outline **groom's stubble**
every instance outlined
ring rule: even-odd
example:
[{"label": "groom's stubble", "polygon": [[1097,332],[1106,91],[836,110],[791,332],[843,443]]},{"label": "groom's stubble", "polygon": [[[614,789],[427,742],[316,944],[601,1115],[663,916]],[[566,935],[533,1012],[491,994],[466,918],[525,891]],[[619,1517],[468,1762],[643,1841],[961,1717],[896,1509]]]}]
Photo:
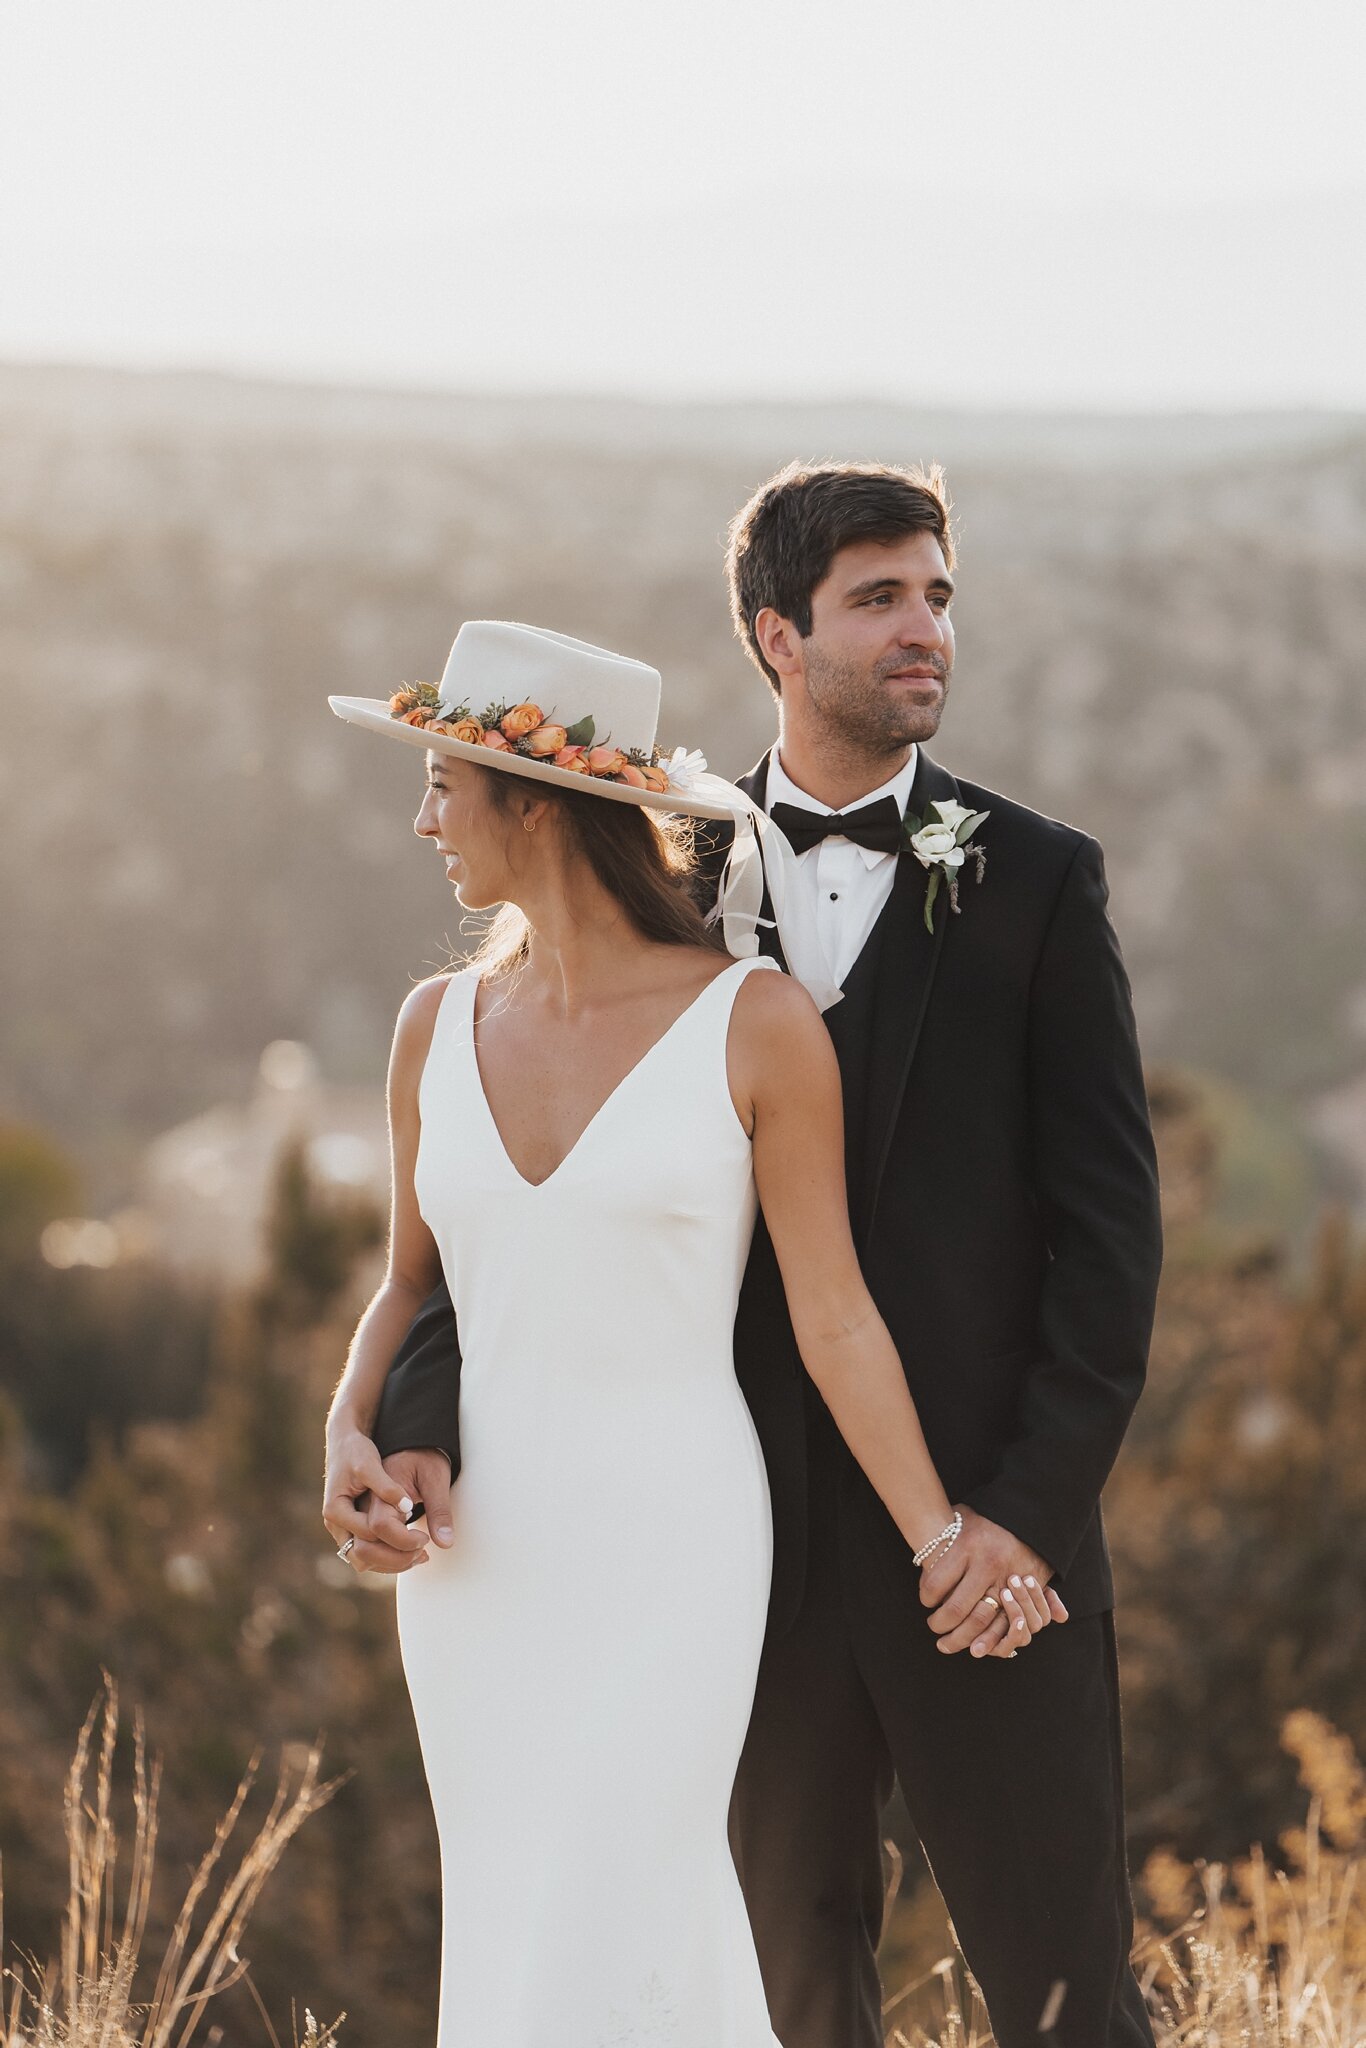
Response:
[{"label": "groom's stubble", "polygon": [[[826,759],[893,772],[912,746],[932,739],[938,731],[947,699],[951,667],[938,650],[900,648],[872,667],[826,651],[814,636],[802,640],[803,678],[808,709],[807,736]],[[912,658],[933,668],[938,685],[913,693],[892,686],[887,679]]]}]

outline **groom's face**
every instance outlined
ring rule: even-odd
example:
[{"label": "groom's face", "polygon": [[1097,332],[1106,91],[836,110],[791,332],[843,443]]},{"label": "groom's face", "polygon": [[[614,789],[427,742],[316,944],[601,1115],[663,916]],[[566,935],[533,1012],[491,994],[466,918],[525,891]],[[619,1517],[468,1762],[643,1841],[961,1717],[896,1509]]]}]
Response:
[{"label": "groom's face", "polygon": [[954,637],[949,611],[954,586],[938,542],[932,533],[917,532],[889,543],[859,542],[840,550],[812,596],[812,631],[799,643],[805,695],[818,719],[850,742],[875,754],[892,753],[934,736],[943,714],[954,656]]}]

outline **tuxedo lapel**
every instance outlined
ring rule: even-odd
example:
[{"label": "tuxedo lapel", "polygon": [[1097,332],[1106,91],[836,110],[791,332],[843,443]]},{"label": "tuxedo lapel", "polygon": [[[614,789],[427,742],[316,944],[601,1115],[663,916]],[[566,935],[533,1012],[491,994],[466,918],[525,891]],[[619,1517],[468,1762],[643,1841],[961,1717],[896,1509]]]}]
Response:
[{"label": "tuxedo lapel", "polygon": [[[868,1088],[867,1142],[861,1149],[866,1168],[862,1209],[871,1233],[882,1181],[951,914],[946,891],[941,887],[935,907],[933,934],[924,927],[924,902],[930,874],[908,850],[897,855],[897,869],[887,910],[872,1034]],[[908,806],[909,812],[922,817],[930,801],[959,797],[954,777],[927,756],[921,748]]]}]

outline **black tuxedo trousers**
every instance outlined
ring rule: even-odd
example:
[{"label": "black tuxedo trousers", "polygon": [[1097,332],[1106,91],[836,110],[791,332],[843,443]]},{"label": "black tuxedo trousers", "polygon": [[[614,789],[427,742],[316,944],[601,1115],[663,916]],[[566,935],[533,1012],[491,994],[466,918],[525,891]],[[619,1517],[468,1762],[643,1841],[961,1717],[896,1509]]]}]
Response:
[{"label": "black tuxedo trousers", "polygon": [[[882,1908],[881,1810],[897,1777],[1003,2048],[1033,2043],[1051,1986],[1064,1983],[1057,2048],[1127,2048],[1152,2040],[1128,1963],[1131,1917],[1125,1861],[1111,1582],[1098,1501],[1144,1377],[1160,1257],[1156,1175],[1128,985],[1108,917],[1101,852],[1085,835],[951,777],[921,752],[910,809],[950,796],[992,814],[978,835],[987,852],[986,881],[962,880],[958,916],[941,893],[931,931],[924,922],[926,871],[902,854],[889,902],[827,1021],[841,1065],[851,1217],[867,1281],[901,1355],[930,1447],[949,1494],[1013,1531],[1047,1560],[1072,1614],[1009,1662],[942,1656],[928,1630],[905,1544],[841,1441],[800,1363],[772,1248],[760,1220],[736,1315],[736,1367],[764,1449],[774,1510],[775,1564],[769,1631],[732,1813],[732,1836],[778,2036],[786,2048],[877,2048],[882,2040],[875,1949]],[[390,1373],[375,1432],[381,1451],[440,1444],[458,1472],[458,1340],[449,1297],[440,1289],[418,1317]],[[762,804],[766,762],[743,785]]]}]

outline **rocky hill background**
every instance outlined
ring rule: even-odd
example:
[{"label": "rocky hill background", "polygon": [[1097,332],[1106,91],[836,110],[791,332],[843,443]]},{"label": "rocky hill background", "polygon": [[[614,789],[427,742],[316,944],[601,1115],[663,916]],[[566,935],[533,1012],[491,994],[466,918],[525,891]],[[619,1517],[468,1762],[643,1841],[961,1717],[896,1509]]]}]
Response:
[{"label": "rocky hill background", "polygon": [[960,528],[959,660],[937,754],[955,769],[1086,827],[1103,840],[1149,1057],[1222,1075],[1284,1130],[1315,1133],[1326,1181],[1351,1186],[1366,1052],[1366,421],[1329,416],[1125,420],[924,415],[873,406],[734,408],[354,394],[195,377],[11,368],[0,371],[0,1113],[48,1127],[85,1163],[91,1205],[120,1199],[141,1146],[157,1129],[245,1088],[266,1041],[306,1040],[334,1082],[379,1081],[393,1015],[409,981],[459,943],[456,912],[435,859],[410,836],[417,757],[369,745],[326,713],[328,691],[368,693],[439,672],[456,623],[470,615],[526,617],[654,661],[667,677],[663,741],[700,742],[725,773],[748,766],[770,733],[771,701],[731,637],[720,570],[726,520],[762,476],[790,456],[945,460]]}]

